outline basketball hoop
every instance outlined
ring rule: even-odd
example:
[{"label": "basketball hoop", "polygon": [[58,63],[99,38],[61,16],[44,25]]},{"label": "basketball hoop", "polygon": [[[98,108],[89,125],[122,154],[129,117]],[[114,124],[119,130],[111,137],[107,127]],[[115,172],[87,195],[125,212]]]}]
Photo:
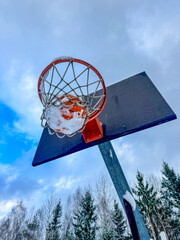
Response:
[{"label": "basketball hoop", "polygon": [[[87,123],[91,122],[91,124],[98,121],[98,126],[100,126],[97,117],[104,108],[106,101],[106,89],[104,81],[100,73],[90,64],[82,60],[70,57],[61,57],[54,60],[44,69],[39,78],[38,85],[38,94],[44,108],[41,117],[41,123],[42,127],[47,127],[49,134],[56,134],[60,138],[66,136],[70,137],[74,136],[77,132],[81,132],[85,130]],[[102,128],[99,136],[102,135]],[[85,138],[86,142],[90,141]]]}]

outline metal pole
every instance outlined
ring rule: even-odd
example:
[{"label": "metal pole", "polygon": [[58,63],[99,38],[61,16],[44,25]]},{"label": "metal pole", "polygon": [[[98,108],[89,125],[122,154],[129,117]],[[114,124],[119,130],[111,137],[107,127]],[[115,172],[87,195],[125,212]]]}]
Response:
[{"label": "metal pole", "polygon": [[114,185],[122,205],[124,209],[127,216],[130,227],[132,234],[134,240],[150,240],[150,237],[147,230],[137,206],[135,206],[135,210],[132,206],[131,202],[127,200],[127,197],[123,197],[127,192],[128,191],[132,196],[132,193],[125,177],[117,157],[112,145],[110,141],[107,142],[103,143],[102,143],[98,145],[100,151],[105,163]]}]

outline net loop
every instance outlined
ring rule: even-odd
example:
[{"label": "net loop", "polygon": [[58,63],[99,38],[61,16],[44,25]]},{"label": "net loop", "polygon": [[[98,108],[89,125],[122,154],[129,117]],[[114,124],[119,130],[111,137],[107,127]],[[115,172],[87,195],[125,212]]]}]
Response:
[{"label": "net loop", "polygon": [[41,125],[43,128],[47,128],[50,135],[56,134],[60,138],[65,136],[72,137],[78,132],[82,132],[84,129],[87,122],[95,118],[102,110],[105,104],[106,96],[106,90],[103,78],[97,70],[93,66],[86,62],[81,60],[69,57],[63,57],[56,59],[44,69],[39,78],[38,89],[39,96],[44,108],[43,109],[41,117]]}]

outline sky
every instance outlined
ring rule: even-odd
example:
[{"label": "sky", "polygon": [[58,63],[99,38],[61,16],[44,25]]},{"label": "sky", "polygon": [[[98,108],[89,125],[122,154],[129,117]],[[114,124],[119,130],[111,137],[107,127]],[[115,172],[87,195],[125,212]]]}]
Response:
[{"label": "sky", "polygon": [[[180,82],[179,78],[180,46],[180,4],[179,0],[170,1],[164,0],[155,1],[129,0],[93,1],[71,0],[32,0],[20,1],[0,0],[0,122],[0,218],[4,216],[18,201],[23,200],[28,207],[37,206],[44,203],[51,192],[57,191],[63,200],[78,187],[95,183],[102,174],[108,175],[106,168],[97,146],[36,167],[32,167],[32,162],[42,131],[40,120],[42,109],[37,92],[37,84],[40,73],[54,58],[61,56],[70,56],[85,60],[97,68],[102,75],[107,86],[146,70],[146,72],[178,117],[180,112]],[[137,169],[147,176],[152,173],[160,177],[163,159],[180,174],[180,150],[179,146],[180,138],[180,123],[178,118],[177,120],[164,124],[130,135],[112,141],[121,165],[129,182],[133,184],[135,180]]]}]

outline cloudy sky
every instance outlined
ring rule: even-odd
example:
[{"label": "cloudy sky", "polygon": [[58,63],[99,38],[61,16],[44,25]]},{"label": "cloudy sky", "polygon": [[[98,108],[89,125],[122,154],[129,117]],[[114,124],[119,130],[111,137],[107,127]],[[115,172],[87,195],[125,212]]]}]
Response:
[{"label": "cloudy sky", "polygon": [[[97,68],[105,79],[106,86],[141,72],[145,71],[178,116],[180,112],[180,81],[179,77],[180,47],[180,0],[169,1],[161,0],[157,1],[121,0],[102,1],[64,0],[32,0],[20,1],[0,0],[0,116],[1,120],[0,135],[0,218],[19,200],[24,200],[29,207],[35,204],[43,203],[51,192],[57,190],[64,199],[78,186],[83,186],[95,182],[101,174],[108,174],[97,146],[34,168],[31,165],[42,130],[40,124],[40,118],[42,107],[37,94],[37,83],[40,73],[55,57],[67,55],[82,59],[89,62]],[[171,122],[112,141],[122,166],[129,182],[133,182],[135,178],[137,169],[141,171],[146,175],[153,173],[159,176],[163,159],[180,174],[180,125],[179,119]]]}]

